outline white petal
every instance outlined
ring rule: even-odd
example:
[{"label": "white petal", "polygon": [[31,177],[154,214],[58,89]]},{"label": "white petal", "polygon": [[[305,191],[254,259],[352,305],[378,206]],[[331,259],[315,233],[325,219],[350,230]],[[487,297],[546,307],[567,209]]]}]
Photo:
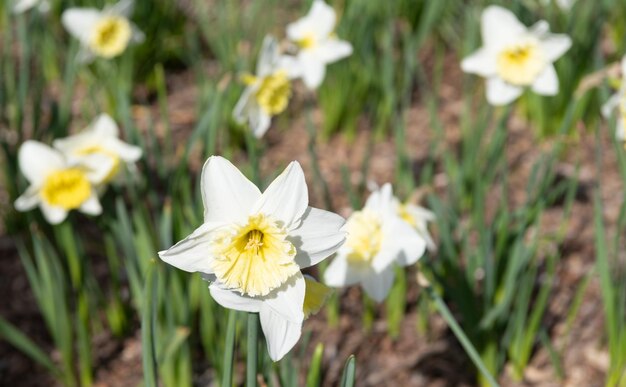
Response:
[{"label": "white petal", "polygon": [[294,79],[300,77],[302,72],[300,64],[296,57],[288,55],[283,55],[279,58],[277,67],[287,72],[288,79]]},{"label": "white petal", "polygon": [[114,153],[123,160],[128,163],[137,161],[141,158],[142,154],[142,150],[141,148],[124,142],[117,138],[109,138],[104,142],[104,147],[108,150]]},{"label": "white petal", "polygon": [[93,184],[97,185],[103,183],[112,173],[115,167],[115,161],[113,158],[101,153],[94,153],[83,156],[72,158],[72,161],[87,169],[87,179]]},{"label": "white petal", "polygon": [[40,208],[43,214],[45,219],[51,224],[58,224],[62,222],[66,219],[68,212],[64,209],[60,207],[54,207],[49,205],[44,201],[40,201]]},{"label": "white petal", "polygon": [[497,77],[487,78],[487,85],[486,90],[487,100],[491,105],[498,106],[505,105],[513,101],[521,95],[523,91],[523,88],[509,84]]},{"label": "white petal", "polygon": [[38,185],[43,183],[46,177],[52,172],[65,167],[66,163],[61,153],[40,142],[29,140],[22,144],[18,152],[19,167],[22,173],[28,180],[32,184]]},{"label": "white petal", "polygon": [[362,277],[361,273],[363,269],[349,264],[344,251],[340,251],[334,259],[333,259],[324,272],[323,279],[325,284],[332,287],[343,287],[352,285],[360,282]]},{"label": "white petal", "polygon": [[317,49],[315,53],[324,63],[330,63],[335,62],[351,55],[353,51],[352,45],[348,42],[337,39],[328,39],[320,45]]},{"label": "white petal", "polygon": [[312,207],[308,207],[307,211],[303,215],[302,222],[299,227],[290,232],[289,240],[297,247],[297,253],[295,259],[300,268],[304,268],[315,265],[338,250],[341,245],[345,242],[346,237],[346,233],[340,230],[345,223],[345,219],[337,214]]},{"label": "white petal", "polygon": [[491,51],[484,48],[480,48],[475,52],[462,60],[461,67],[464,72],[477,74],[484,77],[488,77],[494,75],[496,72],[496,63],[495,56],[491,52]]},{"label": "white petal", "polygon": [[112,117],[105,113],[98,116],[90,125],[87,129],[92,131],[96,134],[101,138],[112,137],[119,138],[119,130],[118,126]]},{"label": "white petal", "polygon": [[621,63],[621,71],[623,79],[625,76],[626,78],[626,56],[625,54],[622,58]]},{"label": "white petal", "polygon": [[267,35],[264,39],[262,45],[257,64],[256,72],[256,76],[263,77],[270,74],[274,72],[278,63],[280,55],[279,54],[279,47],[278,42],[272,35]]},{"label": "white petal", "polygon": [[559,84],[558,77],[555,70],[553,65],[548,65],[544,71],[539,75],[532,85],[532,90],[538,94],[543,95],[547,95],[549,96],[558,94]]},{"label": "white petal", "polygon": [[257,109],[258,114],[251,115],[251,128],[253,135],[257,138],[261,138],[266,133],[269,128],[271,124],[271,116],[263,111],[262,109],[258,108]]},{"label": "white petal", "polygon": [[395,216],[394,200],[392,188],[391,184],[386,183],[379,189],[371,193],[366,202],[364,208],[371,210],[378,213],[382,215],[392,214]]},{"label": "white petal", "polygon": [[167,250],[158,252],[159,257],[164,261],[173,266],[185,271],[192,272],[212,273],[211,264],[213,258],[211,252],[211,244],[210,233],[221,225],[217,223],[204,223],[187,237]]},{"label": "white petal", "polygon": [[562,34],[550,34],[540,42],[545,56],[547,61],[552,62],[556,61],[559,58],[571,47],[572,42],[569,36]]},{"label": "white petal", "polygon": [[21,212],[30,210],[37,206],[40,200],[39,195],[39,191],[38,187],[31,185],[21,196],[17,198],[14,204],[16,210]]},{"label": "white petal", "polygon": [[101,16],[101,11],[93,8],[70,8],[63,12],[62,17],[62,24],[71,35],[80,40],[83,44],[87,44],[91,38],[93,31],[93,29]]},{"label": "white petal", "polygon": [[260,314],[260,319],[263,332],[266,339],[268,352],[272,361],[278,361],[284,357],[297,343],[301,335],[302,325],[302,321],[290,321],[284,318],[279,314],[275,312],[270,308],[264,305],[261,309]]},{"label": "white petal", "polygon": [[368,277],[365,278],[360,282],[366,294],[377,302],[381,302],[385,300],[393,284],[394,278],[395,278],[394,267],[392,266],[379,273],[372,271]]},{"label": "white petal", "polygon": [[304,51],[298,55],[298,59],[302,73],[302,80],[309,89],[316,89],[322,82],[325,76],[326,67],[325,63],[312,54]]},{"label": "white petal", "polygon": [[89,198],[80,206],[79,210],[84,213],[90,215],[100,215],[102,212],[102,208],[97,195],[97,192],[94,190]]},{"label": "white petal", "polygon": [[395,263],[397,263],[400,257],[401,249],[392,242],[400,243],[399,242],[388,237],[387,243],[384,242],[376,255],[372,260],[371,269],[375,272],[381,272],[387,269]]},{"label": "white petal", "polygon": [[334,30],[336,22],[336,15],[334,9],[322,0],[314,0],[311,8],[307,16],[307,18],[313,22],[315,27],[314,33],[318,39],[322,39],[330,35]]},{"label": "white petal", "polygon": [[218,283],[214,283],[209,286],[209,288],[211,295],[217,303],[226,308],[242,311],[254,313],[260,312],[264,302],[261,299],[244,296],[235,291],[222,288]]},{"label": "white petal", "polygon": [[277,220],[282,222],[284,227],[291,228],[292,225],[298,225],[308,207],[308,190],[303,170],[297,161],[293,161],[288,166],[268,187],[263,193],[259,200],[252,209],[251,214],[261,213],[272,216]]},{"label": "white petal", "polygon": [[610,117],[613,112],[613,111],[619,104],[621,96],[621,92],[620,94],[619,92],[612,95],[607,102],[604,103],[601,108],[601,112],[604,118],[606,119],[610,118]]},{"label": "white petal", "polygon": [[201,183],[202,195],[204,206],[204,216],[205,222],[224,222],[229,223],[246,221],[252,207],[261,195],[259,189],[242,174],[234,165],[224,158],[217,156],[211,156],[204,165],[201,177]]},{"label": "white petal", "polygon": [[248,118],[247,112],[249,109],[252,102],[252,97],[255,90],[251,87],[246,87],[234,108],[233,113],[233,118],[240,124],[244,124]]},{"label": "white petal", "polygon": [[406,266],[411,265],[418,261],[418,259],[422,257],[425,252],[426,246],[426,242],[422,236],[413,228],[398,217],[389,228],[391,235],[388,241],[394,244],[400,253],[396,262],[399,266]]},{"label": "white petal", "polygon": [[513,42],[521,35],[526,33],[527,29],[517,18],[512,12],[499,6],[491,5],[484,9],[481,16],[481,30],[483,45],[486,47],[497,49]]},{"label": "white petal", "polygon": [[136,44],[143,43],[145,40],[145,34],[133,23],[131,23],[132,32],[131,41],[132,43]]}]

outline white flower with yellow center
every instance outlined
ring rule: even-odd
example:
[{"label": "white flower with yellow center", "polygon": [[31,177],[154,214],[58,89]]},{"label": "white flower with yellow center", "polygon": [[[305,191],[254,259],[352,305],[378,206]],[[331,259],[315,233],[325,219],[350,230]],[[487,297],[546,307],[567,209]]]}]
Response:
[{"label": "white flower with yellow center", "polygon": [[617,114],[616,137],[622,141],[626,140],[626,56],[623,56],[621,63],[622,79],[620,88],[602,107],[602,113],[604,117],[608,119],[616,110]]},{"label": "white flower with yellow center", "polygon": [[297,77],[296,68],[291,57],[281,55],[279,49],[277,41],[272,36],[265,36],[257,64],[256,75],[244,74],[241,79],[247,86],[234,109],[233,116],[240,124],[248,123],[253,134],[258,138],[262,137],[270,126],[272,117],[281,113],[286,109],[291,95],[291,82],[293,78]]},{"label": "white flower with yellow center", "polygon": [[133,0],[123,0],[118,3],[102,10],[91,8],[70,8],[62,13],[62,23],[69,33],[79,40],[81,44],[81,52],[79,52],[79,59],[84,62],[91,61],[95,55],[108,59],[121,55],[131,43],[138,43],[144,41],[144,35],[129,19],[134,4]]},{"label": "white flower with yellow center", "polygon": [[52,145],[64,154],[70,162],[77,163],[99,171],[99,175],[103,176],[103,180],[96,183],[108,183],[120,172],[122,163],[133,163],[140,159],[142,154],[141,148],[125,143],[119,139],[119,130],[114,120],[108,114],[100,114],[84,131],[69,137],[55,140]]},{"label": "white flower with yellow center", "polygon": [[[283,357],[298,341],[305,312],[313,311],[320,306],[323,292],[317,285],[308,285],[300,270],[316,264],[335,252],[345,240],[345,232],[340,230],[346,221],[336,214],[308,206],[308,193],[303,171],[297,162],[293,162],[269,186],[263,193],[226,159],[214,156],[208,159],[203,168],[201,182],[205,222],[188,237],[166,251],[158,253],[162,260],[185,271],[204,273],[203,277],[211,282],[210,289],[213,298],[224,307],[260,314],[261,326],[267,341],[270,357],[276,361]],[[310,293],[308,301],[304,293]]]},{"label": "white flower with yellow center", "polygon": [[297,56],[297,64],[303,80],[306,86],[311,89],[317,88],[325,78],[326,65],[337,61],[351,55],[353,51],[352,45],[348,42],[338,39],[334,32],[336,21],[335,11],[322,0],[314,0],[311,9],[306,16],[287,26],[287,38],[297,45],[299,49]]},{"label": "white flower with yellow center", "polygon": [[36,7],[39,12],[44,13],[48,12],[50,8],[50,3],[46,0],[15,0],[13,3],[13,10],[12,8],[13,13],[18,14],[26,12]]},{"label": "white flower with yellow center", "polygon": [[483,47],[464,59],[461,64],[463,71],[470,73],[474,73],[487,78],[487,99],[490,104],[498,106],[508,104],[520,96],[525,88],[529,87],[539,95],[556,95],[559,87],[558,79],[553,63],[565,53],[571,45],[571,40],[566,34],[549,34],[549,27],[545,21],[540,21],[530,28],[525,26],[508,10],[498,6],[489,6],[483,11],[481,21],[481,28]]},{"label": "white flower with yellow center", "polygon": [[352,214],[343,229],[348,233],[347,241],[339,250],[336,256],[324,273],[324,282],[331,287],[341,287],[360,283],[367,295],[378,302],[384,301],[395,279],[394,265],[405,266],[413,264],[424,254],[426,245],[424,238],[418,234],[416,230],[398,216],[396,199],[393,197],[391,184],[385,184],[382,188],[372,193],[361,211],[357,211]]},{"label": "white flower with yellow center", "polygon": [[61,153],[37,141],[27,141],[19,148],[18,159],[20,170],[29,182],[30,186],[15,202],[15,208],[19,211],[29,211],[38,205],[47,221],[52,224],[61,223],[67,216],[68,212],[75,209],[90,215],[99,215],[102,211],[96,191],[93,187],[93,183],[103,178],[98,172],[68,163]]}]

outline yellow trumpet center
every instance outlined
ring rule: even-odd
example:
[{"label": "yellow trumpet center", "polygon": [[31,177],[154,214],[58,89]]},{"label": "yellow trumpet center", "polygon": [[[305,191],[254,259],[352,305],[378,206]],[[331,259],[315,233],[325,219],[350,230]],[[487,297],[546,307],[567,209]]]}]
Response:
[{"label": "yellow trumpet center", "polygon": [[317,41],[315,37],[312,33],[309,33],[302,38],[296,41],[296,44],[302,49],[308,49],[312,48],[317,45]]},{"label": "yellow trumpet center", "polygon": [[111,58],[119,55],[125,50],[129,43],[132,35],[132,28],[129,21],[125,18],[117,16],[107,16],[100,19],[94,28],[90,43],[90,48],[98,55],[107,58]]},{"label": "yellow trumpet center", "polygon": [[312,279],[305,277],[305,287],[306,285],[305,296],[303,306],[303,311],[306,319],[312,314],[314,314],[318,312],[324,304],[333,291],[330,288],[323,284]]},{"label": "yellow trumpet center", "polygon": [[51,173],[46,179],[41,190],[42,199],[50,205],[68,210],[79,208],[91,195],[91,185],[83,171],[77,168],[69,168]]},{"label": "yellow trumpet center", "polygon": [[527,86],[533,83],[537,77],[545,67],[546,63],[542,52],[537,42],[533,40],[527,40],[525,41],[516,43],[508,46],[501,51],[497,57],[496,68],[499,77],[511,84],[518,86]]},{"label": "yellow trumpet center", "polygon": [[121,163],[120,157],[115,153],[101,146],[97,145],[93,145],[78,150],[76,153],[77,155],[82,156],[97,154],[101,154],[108,157],[112,160],[112,165],[108,173],[102,182],[103,183],[107,183],[111,181],[119,172]]},{"label": "yellow trumpet center", "polygon": [[288,105],[288,101],[291,95],[291,83],[287,75],[286,71],[280,70],[259,80],[260,84],[256,92],[256,99],[260,107],[269,115],[276,115],[284,111]]},{"label": "yellow trumpet center", "polygon": [[347,257],[352,263],[370,263],[380,250],[383,236],[382,229],[382,221],[380,216],[366,209],[362,211],[358,211],[353,214],[347,222],[346,229],[347,227],[348,237],[346,243],[351,250]]},{"label": "yellow trumpet center", "polygon": [[287,231],[270,217],[263,214],[258,214],[249,217],[247,223],[242,226],[229,226],[218,232],[213,242],[213,269],[217,279],[228,287],[250,296],[264,296],[279,287],[300,270],[294,260],[296,253],[296,249],[292,243],[287,240]]}]

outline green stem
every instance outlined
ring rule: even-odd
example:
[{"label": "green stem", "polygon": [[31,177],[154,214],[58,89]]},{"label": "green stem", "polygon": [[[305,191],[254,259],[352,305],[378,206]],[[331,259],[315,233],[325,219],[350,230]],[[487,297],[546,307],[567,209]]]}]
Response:
[{"label": "green stem", "polygon": [[248,313],[247,342],[247,368],[246,387],[256,387],[257,365],[258,337],[258,314],[254,313]]},{"label": "green stem", "polygon": [[235,333],[236,329],[237,312],[234,310],[229,310],[228,321],[225,343],[223,364],[222,387],[232,387],[233,364],[234,360]]},{"label": "green stem", "polygon": [[429,297],[433,300],[437,308],[442,316],[446,321],[472,361],[482,374],[485,380],[492,386],[498,387],[499,385],[495,380],[487,368],[484,364],[475,348],[455,319],[446,305],[439,295],[434,291],[432,287],[429,286],[424,288]]}]

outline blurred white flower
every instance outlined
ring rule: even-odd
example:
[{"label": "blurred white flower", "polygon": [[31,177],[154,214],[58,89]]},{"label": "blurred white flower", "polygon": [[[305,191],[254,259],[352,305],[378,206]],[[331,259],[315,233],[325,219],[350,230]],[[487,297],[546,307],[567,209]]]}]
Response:
[{"label": "blurred white flower", "polygon": [[15,0],[13,3],[13,10],[12,8],[13,13],[18,14],[26,12],[36,7],[39,12],[44,13],[48,12],[50,8],[50,3],[46,0]]},{"label": "blurred white flower", "polygon": [[306,16],[287,26],[287,37],[299,47],[296,59],[300,74],[306,86],[311,89],[318,88],[325,76],[326,65],[335,62],[352,54],[353,49],[351,43],[338,39],[334,33],[336,18],[335,11],[322,0],[314,0],[311,9]]},{"label": "blurred white flower", "polygon": [[69,137],[55,140],[52,145],[64,154],[70,162],[80,164],[97,171],[104,179],[97,184],[110,182],[120,171],[122,162],[133,163],[140,159],[142,155],[141,148],[126,143],[119,139],[119,130],[114,120],[108,114],[101,114],[85,129],[79,133]]},{"label": "blurred white flower", "polygon": [[610,97],[608,101],[602,106],[602,113],[604,117],[608,119],[614,111],[617,111],[616,137],[622,141],[626,140],[626,56],[623,56],[621,63],[622,79],[620,88],[617,93]]},{"label": "blurred white flower", "polygon": [[413,264],[424,254],[426,245],[424,238],[418,234],[416,230],[398,216],[396,208],[396,201],[393,196],[391,185],[386,183],[381,189],[372,193],[361,211],[357,211],[352,214],[343,229],[348,233],[347,241],[339,250],[336,256],[324,273],[324,282],[331,287],[342,287],[360,283],[366,293],[373,299],[380,303],[386,298],[395,278],[394,265],[405,266]]},{"label": "blurred white flower", "polygon": [[430,251],[436,250],[436,246],[428,229],[428,222],[431,222],[435,220],[435,214],[427,209],[417,205],[408,202],[402,203],[398,199],[394,198],[397,213],[400,218],[413,227],[424,240],[426,244],[426,248]]},{"label": "blurred white flower", "polygon": [[558,93],[559,84],[558,79],[553,63],[565,53],[571,45],[571,39],[565,34],[549,34],[549,25],[544,21],[540,21],[530,28],[523,25],[511,11],[498,6],[489,6],[482,12],[481,27],[483,46],[479,50],[464,59],[461,64],[463,71],[470,73],[474,73],[487,78],[487,99],[490,104],[498,106],[508,104],[520,96],[526,87],[530,87],[535,93],[543,95],[554,95]]},{"label": "blurred white flower", "polygon": [[141,43],[144,39],[144,35],[129,19],[134,6],[134,0],[122,0],[118,3],[100,10],[92,8],[71,8],[64,11],[62,15],[62,23],[69,33],[79,40],[81,44],[81,50],[78,57],[81,62],[87,62],[93,60],[94,56],[98,56],[109,59],[121,55],[131,43]]},{"label": "blurred white flower", "polygon": [[[576,0],[554,0],[555,4],[562,10],[566,10],[564,11],[570,10],[573,6]],[[541,0],[541,3],[545,6],[549,5],[551,4],[553,0]]]},{"label": "blurred white flower", "polygon": [[[261,326],[267,341],[270,357],[275,361],[281,359],[298,341],[305,316],[305,295],[307,284],[300,270],[316,264],[338,250],[345,240],[345,233],[340,230],[346,221],[338,215],[308,206],[308,192],[303,171],[298,162],[293,162],[269,186],[263,193],[226,159],[214,156],[208,159],[203,168],[201,182],[204,211],[204,223],[189,236],[166,251],[159,252],[160,259],[185,271],[204,273],[203,277],[211,282],[210,291],[214,299],[224,307],[243,311],[260,313]],[[320,291],[310,285],[315,300],[319,300]],[[309,309],[318,303],[309,301]]]},{"label": "blurred white flower", "polygon": [[263,42],[256,68],[256,75],[244,74],[241,79],[247,86],[236,105],[233,112],[233,117],[241,124],[247,122],[256,138],[262,137],[270,126],[271,118],[285,110],[291,95],[291,80],[297,76],[294,58],[281,54],[276,39],[270,36],[266,36]]},{"label": "blurred white flower", "polygon": [[30,210],[38,205],[47,221],[52,224],[61,223],[67,216],[68,212],[75,209],[90,215],[99,215],[102,211],[97,194],[92,184],[102,178],[97,171],[93,171],[68,163],[61,153],[37,141],[27,141],[19,148],[18,159],[20,170],[29,182],[30,186],[15,202],[15,208],[19,211],[26,211]]}]

